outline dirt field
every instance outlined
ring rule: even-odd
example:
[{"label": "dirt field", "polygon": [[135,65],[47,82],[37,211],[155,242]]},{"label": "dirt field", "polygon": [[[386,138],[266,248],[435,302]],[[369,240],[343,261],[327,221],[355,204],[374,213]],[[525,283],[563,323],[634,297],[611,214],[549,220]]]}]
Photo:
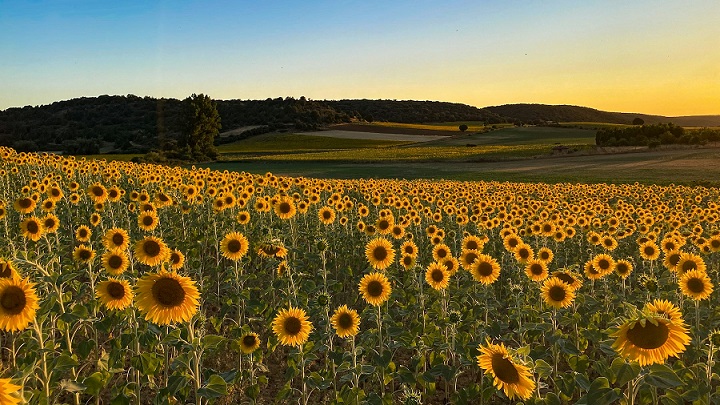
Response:
[{"label": "dirt field", "polygon": [[448,138],[448,136],[429,135],[417,135],[392,132],[381,133],[379,132],[371,132],[347,130],[341,130],[333,129],[331,130],[310,132],[300,133],[305,135],[331,137],[335,138],[354,139],[380,140],[414,142],[425,142],[444,139]]}]

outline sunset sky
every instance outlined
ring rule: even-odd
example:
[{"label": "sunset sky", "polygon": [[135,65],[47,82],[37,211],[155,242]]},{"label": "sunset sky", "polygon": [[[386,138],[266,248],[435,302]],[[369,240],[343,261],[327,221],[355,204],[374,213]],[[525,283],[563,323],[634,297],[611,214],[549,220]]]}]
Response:
[{"label": "sunset sky", "polygon": [[84,96],[135,94],[139,96],[184,98],[193,93],[204,93],[216,99],[260,99],[290,96],[323,99],[357,98],[435,100],[465,103],[479,107],[511,103],[573,104],[605,110],[668,115],[720,114],[720,1],[501,1],[412,0],[244,1],[0,1],[0,108],[44,104]]}]

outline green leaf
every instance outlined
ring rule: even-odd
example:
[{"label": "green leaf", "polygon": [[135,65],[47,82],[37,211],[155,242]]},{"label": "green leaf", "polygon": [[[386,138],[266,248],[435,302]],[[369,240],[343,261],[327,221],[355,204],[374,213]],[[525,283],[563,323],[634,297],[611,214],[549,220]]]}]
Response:
[{"label": "green leaf", "polygon": [[87,387],[83,384],[80,383],[76,381],[66,380],[62,380],[60,383],[60,388],[63,390],[73,393],[81,392],[85,391]]},{"label": "green leaf", "polygon": [[645,382],[650,385],[660,388],[674,388],[683,385],[683,382],[673,370],[664,364],[655,364],[650,367],[650,372],[645,377]]},{"label": "green leaf", "polygon": [[78,361],[72,357],[66,354],[62,354],[52,363],[51,369],[55,372],[62,372],[70,369],[78,365]]},{"label": "green leaf", "polygon": [[198,390],[198,395],[203,397],[212,399],[221,397],[227,395],[227,384],[223,378],[216,374],[210,376],[206,385]]},{"label": "green leaf", "polygon": [[156,353],[145,352],[138,356],[134,356],[131,360],[131,365],[145,375],[153,375],[157,374],[161,367],[164,360],[160,358]]},{"label": "green leaf", "polygon": [[541,359],[539,359],[535,361],[535,371],[541,379],[542,378],[546,378],[550,376],[552,374],[553,368],[550,364],[545,361]]},{"label": "green leaf", "polygon": [[107,381],[106,375],[101,372],[95,372],[83,380],[83,384],[87,387],[86,392],[92,395],[99,395],[100,392],[104,387]]},{"label": "green leaf", "polygon": [[168,379],[168,384],[166,390],[170,396],[174,396],[176,394],[186,386],[190,382],[189,378],[183,375],[171,375]]},{"label": "green leaf", "polygon": [[551,392],[546,395],[546,396],[544,401],[546,405],[561,405],[561,400],[555,393]]},{"label": "green leaf", "polygon": [[615,375],[615,385],[622,386],[626,384],[630,381],[634,379],[640,374],[641,368],[637,362],[633,362],[627,363],[624,359],[620,358],[616,358],[612,363],[611,368]]},{"label": "green leaf", "polygon": [[215,335],[207,335],[202,338],[202,347],[206,349],[213,350],[217,350],[220,345],[227,340],[223,336]]}]

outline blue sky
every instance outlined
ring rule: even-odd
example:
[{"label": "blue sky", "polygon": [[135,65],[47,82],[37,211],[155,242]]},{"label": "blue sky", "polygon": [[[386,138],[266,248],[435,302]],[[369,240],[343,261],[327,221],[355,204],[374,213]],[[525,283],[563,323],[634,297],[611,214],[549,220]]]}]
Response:
[{"label": "blue sky", "polygon": [[720,1],[584,1],[272,1],[121,1],[0,1],[0,108],[43,104],[76,97],[112,94],[183,98],[193,93],[204,93],[218,99],[263,99],[268,97],[303,96],[315,99],[364,98],[442,100],[481,106],[521,102],[584,105],[606,110],[653,113],[667,115],[720,114]]}]

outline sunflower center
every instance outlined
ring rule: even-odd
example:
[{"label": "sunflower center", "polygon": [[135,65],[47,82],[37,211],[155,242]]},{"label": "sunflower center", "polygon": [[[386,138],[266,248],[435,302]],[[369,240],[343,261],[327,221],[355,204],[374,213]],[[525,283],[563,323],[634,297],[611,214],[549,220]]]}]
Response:
[{"label": "sunflower center", "polygon": [[281,213],[286,214],[290,213],[291,211],[291,207],[289,203],[285,202],[284,202],[279,205],[279,209]]},{"label": "sunflower center", "polygon": [[470,264],[471,264],[476,260],[478,259],[478,256],[474,253],[468,253],[466,256],[466,262]]},{"label": "sunflower center", "polygon": [[81,249],[78,255],[81,260],[86,261],[90,259],[92,255],[92,253],[90,250],[86,249]]},{"label": "sunflower center", "polygon": [[540,259],[545,261],[549,260],[550,257],[548,252],[543,251],[543,252],[540,253]]},{"label": "sunflower center", "polygon": [[669,256],[668,261],[672,266],[676,266],[678,264],[680,259],[680,255],[678,254],[673,254]]},{"label": "sunflower center", "polygon": [[605,270],[609,268],[610,267],[610,263],[609,261],[605,259],[602,259],[598,261],[598,267],[601,269]]},{"label": "sunflower center", "polygon": [[26,297],[24,291],[20,287],[14,286],[8,286],[5,290],[0,298],[0,304],[6,314],[12,315],[16,315],[22,312],[26,305]]},{"label": "sunflower center", "polygon": [[151,216],[145,216],[142,221],[144,226],[149,226],[153,224],[154,222],[154,218]]},{"label": "sunflower center", "polygon": [[560,302],[564,301],[567,295],[567,293],[564,287],[562,286],[554,286],[549,289],[548,294],[551,299],[555,302]]},{"label": "sunflower center", "polygon": [[697,267],[696,263],[692,260],[688,260],[683,263],[682,268],[683,272],[687,272],[688,271],[697,269]]},{"label": "sunflower center", "polygon": [[155,257],[159,255],[161,251],[161,248],[159,244],[155,241],[151,240],[147,240],[143,245],[143,250],[146,255],[150,257]]},{"label": "sunflower center", "polygon": [[328,220],[331,218],[331,212],[329,211],[324,211],[322,214],[323,219]]},{"label": "sunflower center", "polygon": [[230,253],[236,253],[240,251],[241,249],[241,243],[238,239],[233,239],[228,242],[227,248]]},{"label": "sunflower center", "polygon": [[635,326],[627,331],[627,338],[632,344],[643,349],[655,349],[663,346],[669,337],[669,330],[665,323],[657,319],[657,326],[648,321],[643,328],[640,323],[636,323]]},{"label": "sunflower center", "polygon": [[338,326],[343,329],[348,329],[352,327],[353,325],[353,320],[352,316],[348,313],[343,313],[338,317],[337,322]]},{"label": "sunflower center", "polygon": [[108,260],[108,264],[110,268],[114,269],[118,269],[122,267],[123,262],[122,258],[118,255],[112,255]]},{"label": "sunflower center", "polygon": [[559,273],[554,275],[556,277],[562,281],[569,285],[571,285],[575,283],[575,278],[570,275],[566,273]]},{"label": "sunflower center", "polygon": [[509,360],[505,358],[502,354],[497,353],[492,355],[491,363],[493,372],[498,379],[507,384],[515,384],[520,382],[520,376],[514,364]]},{"label": "sunflower center", "polygon": [[619,263],[616,267],[616,271],[620,274],[623,275],[627,273],[629,269],[627,265],[623,263]]},{"label": "sunflower center", "polygon": [[691,292],[696,293],[701,293],[705,291],[705,285],[701,279],[697,278],[691,278],[686,283],[687,287]]},{"label": "sunflower center", "polygon": [[152,294],[156,301],[162,305],[168,307],[174,307],[184,303],[185,291],[179,281],[171,278],[161,278],[154,283],[152,287]]},{"label": "sunflower center", "polygon": [[252,335],[247,335],[245,336],[244,336],[242,341],[244,346],[249,347],[253,347],[256,345],[257,341],[257,340],[256,336]]},{"label": "sunflower center", "polygon": [[29,198],[23,198],[18,201],[18,204],[21,208],[25,209],[29,208],[32,204],[32,200]]},{"label": "sunflower center", "polygon": [[482,261],[478,266],[478,272],[481,276],[486,277],[491,275],[493,271],[492,265],[486,261]]},{"label": "sunflower center", "polygon": [[120,283],[116,282],[112,282],[108,284],[107,289],[107,293],[114,299],[120,299],[124,297],[125,295],[125,290],[124,286]]},{"label": "sunflower center", "polygon": [[432,280],[436,282],[440,282],[444,280],[444,275],[441,269],[434,269],[431,274],[431,276]]},{"label": "sunflower center", "polygon": [[115,246],[120,246],[124,243],[125,239],[123,235],[119,233],[115,233],[112,237],[112,241]]},{"label": "sunflower center", "polygon": [[283,325],[285,332],[290,335],[295,335],[300,332],[302,328],[302,324],[300,320],[296,317],[289,317],[284,321]]},{"label": "sunflower center", "polygon": [[466,242],[466,249],[471,250],[475,250],[479,249],[479,246],[477,242],[473,240]]},{"label": "sunflower center", "polygon": [[92,194],[98,197],[103,196],[104,192],[102,188],[99,186],[95,186],[91,188],[91,190]]},{"label": "sunflower center", "polygon": [[180,261],[180,257],[176,252],[172,253],[170,257],[170,261],[174,264],[178,264]]},{"label": "sunflower center", "polygon": [[88,237],[88,234],[86,230],[85,229],[81,229],[78,233],[78,235],[80,239],[84,239]]},{"label": "sunflower center", "polygon": [[56,223],[54,219],[53,218],[50,218],[46,219],[44,224],[46,228],[50,229],[54,228],[54,227]]},{"label": "sunflower center", "polygon": [[403,259],[403,263],[404,265],[408,265],[412,264],[412,257],[410,256],[404,256]]},{"label": "sunflower center", "polygon": [[27,224],[27,231],[30,233],[37,233],[39,230],[39,225],[37,222],[33,221],[29,221]]},{"label": "sunflower center", "polygon": [[644,253],[648,256],[653,256],[655,253],[655,249],[652,247],[648,246],[644,248]]},{"label": "sunflower center", "polygon": [[530,266],[530,270],[533,275],[542,275],[543,273],[543,269],[542,265],[535,263]]},{"label": "sunflower center", "polygon": [[378,229],[379,229],[383,230],[388,228],[390,224],[389,225],[389,221],[385,220],[382,220],[378,222]]},{"label": "sunflower center", "polygon": [[444,249],[439,249],[437,252],[437,256],[440,258],[445,258],[447,255],[448,254],[446,250]]},{"label": "sunflower center", "polygon": [[524,259],[528,258],[529,256],[530,255],[528,250],[526,249],[520,249],[519,252],[519,257],[523,258]]},{"label": "sunflower center", "polygon": [[380,281],[375,280],[368,282],[367,288],[367,292],[369,296],[374,297],[380,297],[383,293],[384,290],[383,285]]},{"label": "sunflower center", "polygon": [[454,264],[452,260],[448,260],[443,263],[447,269],[448,272],[452,272],[454,269]]},{"label": "sunflower center", "polygon": [[382,261],[386,259],[388,255],[388,253],[384,246],[377,246],[373,251],[373,257],[378,261]]}]

